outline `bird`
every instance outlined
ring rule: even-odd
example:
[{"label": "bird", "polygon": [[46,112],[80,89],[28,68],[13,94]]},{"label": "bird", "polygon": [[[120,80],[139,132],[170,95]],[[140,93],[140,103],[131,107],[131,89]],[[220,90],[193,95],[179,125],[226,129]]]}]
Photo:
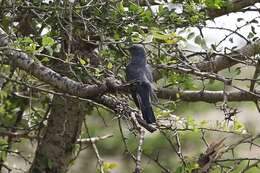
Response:
[{"label": "bird", "polygon": [[154,91],[153,90],[153,78],[151,68],[149,64],[147,64],[146,52],[145,51],[143,46],[141,45],[134,45],[129,48],[130,56],[131,54],[131,59],[127,65],[126,68],[126,80],[129,82],[134,82],[134,87],[132,87],[130,91],[133,99],[137,107],[141,110],[143,118],[146,122],[147,124],[151,124],[156,122],[156,120],[152,106],[151,100],[155,95]]}]

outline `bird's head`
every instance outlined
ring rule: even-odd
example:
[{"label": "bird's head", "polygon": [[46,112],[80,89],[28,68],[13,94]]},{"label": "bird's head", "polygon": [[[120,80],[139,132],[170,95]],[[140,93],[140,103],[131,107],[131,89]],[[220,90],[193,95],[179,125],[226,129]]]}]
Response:
[{"label": "bird's head", "polygon": [[132,62],[135,63],[146,63],[146,53],[144,47],[141,45],[134,45],[132,46],[128,49],[132,58]]}]

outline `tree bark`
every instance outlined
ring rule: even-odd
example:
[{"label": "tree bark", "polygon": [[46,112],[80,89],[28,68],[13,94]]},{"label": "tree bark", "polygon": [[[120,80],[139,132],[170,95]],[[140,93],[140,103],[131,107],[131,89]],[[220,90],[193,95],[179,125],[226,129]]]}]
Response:
[{"label": "tree bark", "polygon": [[236,12],[240,11],[244,8],[249,7],[247,6],[251,6],[260,1],[258,0],[231,0],[226,8],[216,9],[207,9],[207,13],[210,18],[214,18],[224,15],[234,12]]},{"label": "tree bark", "polygon": [[[164,99],[175,101],[178,100],[189,102],[196,102],[200,101],[210,103],[215,103],[223,101],[225,96],[223,91],[209,91],[205,90],[199,91],[178,91],[177,89],[173,89],[161,88],[163,89],[159,89],[157,94],[159,98]],[[244,101],[253,101],[259,99],[257,95],[254,95],[248,92],[238,91],[227,91],[226,94],[228,101],[233,101],[237,102]],[[259,93],[259,90],[254,92]]]},{"label": "tree bark", "polygon": [[[227,7],[226,7],[219,9],[211,8],[210,10],[209,8],[207,9],[206,10],[207,15],[212,19],[223,15],[229,14],[229,13],[241,11],[242,9],[253,5],[258,2],[260,1],[258,0],[229,0],[228,3]],[[158,1],[154,0],[150,0],[149,3],[149,5],[162,5],[160,4],[168,5],[172,3],[169,3],[165,0]],[[138,3],[139,5],[144,6],[148,6],[146,0],[139,0]]]},{"label": "tree bark", "polygon": [[260,53],[260,42],[259,40],[251,44],[246,45],[239,49],[225,56],[223,56],[219,55],[214,58],[215,59],[211,61],[207,61],[201,62],[196,64],[196,67],[202,71],[205,71],[212,72],[210,71],[217,72],[230,67],[239,63],[242,61],[244,61],[249,57],[255,56],[256,55]]},{"label": "tree bark", "polygon": [[38,144],[35,157],[31,167],[28,173],[66,173],[70,165],[70,162],[73,158],[73,152],[78,138],[81,130],[82,123],[84,119],[85,111],[86,104],[75,99],[67,98],[58,96],[54,96],[51,107],[51,111],[48,119],[47,126],[45,133],[43,137]]}]

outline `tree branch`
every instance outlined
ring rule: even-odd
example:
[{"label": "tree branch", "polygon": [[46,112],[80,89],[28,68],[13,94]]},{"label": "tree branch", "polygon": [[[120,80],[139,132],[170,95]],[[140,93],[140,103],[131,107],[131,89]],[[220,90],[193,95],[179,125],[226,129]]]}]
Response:
[{"label": "tree branch", "polygon": [[80,96],[85,98],[89,98],[97,96],[102,94],[108,90],[108,89],[105,84],[100,86],[94,85],[88,85],[77,82],[65,76],[63,76],[49,68],[34,60],[28,54],[9,48],[10,42],[8,41],[8,37],[2,29],[0,27],[0,47],[4,47],[3,53],[4,51],[4,53],[16,66],[30,74],[31,74],[40,80],[47,83],[56,88],[60,90],[71,94],[76,96]]},{"label": "tree branch", "polygon": [[[170,89],[162,88],[164,89],[159,89],[157,94],[159,98],[163,99],[174,100],[172,101],[180,100],[190,102],[194,102],[201,101],[210,103],[214,103],[219,102],[224,100],[224,95],[223,91],[209,91],[205,90],[199,91],[179,91],[175,89]],[[253,101],[259,98],[247,92],[239,91],[231,91],[226,93],[228,101]],[[256,91],[256,93],[260,92],[260,91]]]},{"label": "tree branch", "polygon": [[[231,13],[231,12],[235,12],[242,11],[240,10],[249,6],[251,6],[260,1],[256,0],[230,0],[228,6],[220,9],[216,9],[212,8],[211,9],[207,8],[206,11],[207,14],[211,19],[214,18]],[[153,0],[149,1],[150,5],[162,5],[160,4],[168,5],[173,3],[169,3],[165,0],[166,1],[162,0],[161,2]],[[139,3],[139,5],[143,6],[147,6],[146,0],[140,0]]]},{"label": "tree branch", "polygon": [[231,13],[232,12],[237,12],[246,7],[251,6],[260,1],[256,0],[231,0],[228,5],[227,7],[219,9],[207,9],[207,14],[210,18],[214,18]]},{"label": "tree branch", "polygon": [[78,138],[77,143],[82,144],[96,143],[96,142],[109,138],[113,137],[113,134],[107,134],[109,135],[99,136],[88,138],[79,139]]},{"label": "tree branch", "polygon": [[257,41],[251,44],[249,44],[229,54],[225,56],[224,55],[222,56],[220,55],[216,56],[214,60],[210,61],[205,61],[195,64],[197,68],[198,68],[202,71],[210,71],[217,72],[230,67],[234,65],[239,63],[240,61],[244,61],[248,58],[260,53],[260,40]]},{"label": "tree branch", "polygon": [[122,116],[127,118],[130,117],[136,117],[136,119],[140,125],[150,132],[152,132],[156,131],[156,128],[146,123],[141,117],[139,112],[129,106],[126,100],[124,100],[111,96],[105,96],[105,95],[94,99],[95,102],[105,106],[106,107],[107,107],[115,112],[115,114],[119,115],[121,118]]},{"label": "tree branch", "polygon": [[160,69],[162,69],[174,70],[174,71],[185,74],[191,74],[201,77],[205,78],[210,79],[221,81],[228,84],[231,84],[232,80],[230,79],[228,79],[223,76],[221,76],[217,74],[212,73],[202,72],[194,68],[185,68],[181,66],[180,67],[177,63],[177,65],[170,65],[160,64],[155,66]]},{"label": "tree branch", "polygon": [[[35,76],[38,79],[43,81],[60,90],[70,94],[76,96],[89,99],[90,98],[96,101],[100,101],[104,98],[97,100],[95,97],[99,96],[107,92],[116,91],[125,92],[128,87],[117,86],[113,86],[110,81],[110,85],[104,84],[100,86],[94,85],[88,85],[80,83],[66,77],[62,76],[49,68],[44,66],[40,63],[36,62],[25,53],[10,49],[3,50],[7,56],[20,68]],[[204,92],[196,91],[180,91],[165,89],[160,89],[158,93],[159,98],[174,100],[180,99],[184,101],[203,101],[211,103],[222,101],[224,96],[222,91],[202,91]],[[217,57],[214,62],[209,62],[197,64],[198,68],[204,71],[216,71],[220,70],[229,66],[228,64],[235,64],[235,62],[226,57]],[[242,59],[246,57],[252,56],[260,52],[260,41],[258,41],[252,45],[248,45],[229,55],[233,58]],[[241,91],[234,91],[228,93],[228,101],[249,101],[256,100],[257,97],[245,92]],[[9,45],[8,37],[2,29],[0,29],[0,46],[5,47]],[[105,105],[115,108],[114,102],[112,106],[106,102]],[[214,67],[212,69],[208,67]],[[130,113],[127,115],[131,115]]]},{"label": "tree branch", "polygon": [[139,134],[140,138],[139,136],[139,142],[137,150],[136,159],[136,167],[134,173],[141,173],[141,161],[142,153],[143,149],[142,149],[144,141],[144,139],[145,131],[142,129],[141,129]]}]

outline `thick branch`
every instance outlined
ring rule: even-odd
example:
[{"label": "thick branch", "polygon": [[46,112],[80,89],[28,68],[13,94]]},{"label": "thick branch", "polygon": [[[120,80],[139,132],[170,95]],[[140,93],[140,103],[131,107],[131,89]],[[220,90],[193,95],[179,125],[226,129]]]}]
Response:
[{"label": "thick branch", "polygon": [[[217,72],[230,67],[239,63],[242,61],[246,61],[250,57],[254,56],[260,53],[260,40],[257,41],[251,44],[246,45],[243,47],[232,52],[232,53],[225,55],[217,55],[213,60],[200,62],[194,65],[197,67],[193,69],[187,68],[183,68],[182,66],[176,65],[155,65],[156,68],[160,68],[172,70],[176,72],[182,73],[191,74],[198,76],[221,81],[224,82],[228,83],[232,82],[228,79],[217,74],[205,73],[208,72]],[[155,70],[154,75],[155,80],[158,80],[161,76],[160,72],[156,71]]]},{"label": "thick branch", "polygon": [[[244,8],[251,6],[260,1],[256,0],[230,0],[228,6],[220,9],[212,9],[214,8],[208,9],[210,8],[206,9],[206,11],[207,15],[211,18],[214,18],[231,13],[232,12],[236,12],[240,11]],[[168,1],[158,1],[152,0],[148,2],[150,2],[150,5],[158,5],[163,4],[168,5],[170,4],[166,2]],[[147,2],[146,4],[145,0],[141,0],[137,2],[139,2],[139,5],[143,6],[147,6]],[[161,3],[158,3],[159,2]]]},{"label": "thick branch", "polygon": [[38,137],[28,134],[30,133],[25,132],[27,133],[22,133],[7,131],[1,131],[0,133],[0,137],[4,137],[15,138],[24,138],[31,139],[35,139]]},{"label": "thick branch", "polygon": [[211,71],[215,72],[220,71],[224,69],[228,68],[240,62],[245,60],[249,57],[251,57],[255,55],[260,53],[260,40],[257,41],[251,44],[249,44],[225,56],[216,56],[214,60],[210,61],[206,61],[202,62],[196,64],[197,68],[198,68],[202,71]]},{"label": "thick branch", "polygon": [[2,29],[0,27],[0,47],[5,47],[8,48],[4,49],[4,53],[12,62],[14,64],[21,69],[25,70],[28,74],[30,74],[34,76],[40,80],[47,83],[56,88],[60,90],[76,96],[80,96],[86,98],[97,96],[107,91],[106,85],[96,86],[98,85],[88,85],[77,82],[65,76],[63,76],[49,68],[34,60],[25,53],[24,52],[20,52],[7,47],[11,42],[8,42],[8,37]]},{"label": "thick branch", "polygon": [[[157,94],[159,98],[172,100],[174,100],[172,101],[179,100],[190,102],[205,101],[203,102],[214,103],[219,102],[224,100],[224,95],[223,91],[206,91],[208,90],[200,91],[180,91],[172,89],[160,89]],[[229,91],[231,92],[227,92],[228,101],[252,101],[257,99],[256,96],[253,95],[247,92],[237,91]]]},{"label": "thick branch", "polygon": [[228,7],[219,9],[207,9],[207,13],[210,18],[213,18],[228,14],[232,12],[237,12],[246,7],[251,6],[260,1],[256,0],[231,0],[228,5]]}]

